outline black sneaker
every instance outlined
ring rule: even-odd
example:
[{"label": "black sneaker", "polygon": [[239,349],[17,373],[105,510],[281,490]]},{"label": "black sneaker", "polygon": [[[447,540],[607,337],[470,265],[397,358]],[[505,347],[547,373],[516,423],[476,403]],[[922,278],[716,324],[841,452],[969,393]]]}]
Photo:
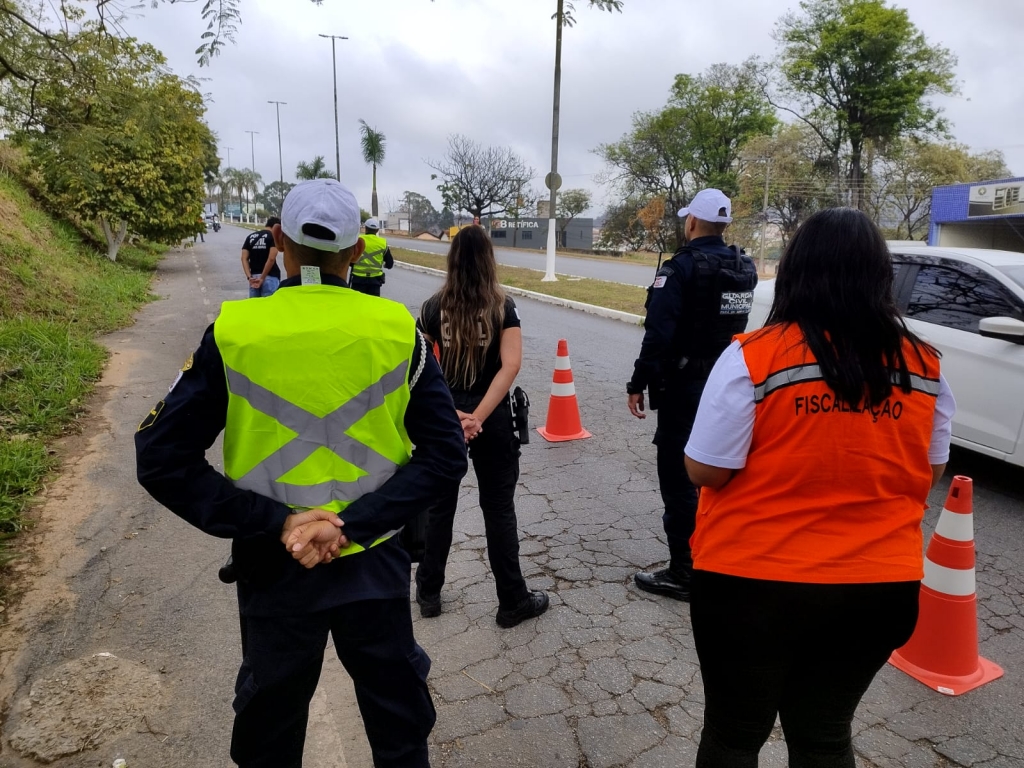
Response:
[{"label": "black sneaker", "polygon": [[511,610],[499,609],[496,615],[496,623],[503,628],[511,628],[528,619],[540,616],[549,608],[549,597],[544,591],[532,591],[520,605]]},{"label": "black sneaker", "polygon": [[634,579],[638,588],[644,591],[670,597],[677,600],[689,602],[690,598],[690,579],[688,575],[677,574],[666,568],[649,573],[643,572],[636,573]]},{"label": "black sneaker", "polygon": [[439,616],[441,612],[441,599],[439,594],[435,595],[424,595],[417,586],[415,595],[415,599],[420,608],[421,617],[426,618],[431,618]]}]

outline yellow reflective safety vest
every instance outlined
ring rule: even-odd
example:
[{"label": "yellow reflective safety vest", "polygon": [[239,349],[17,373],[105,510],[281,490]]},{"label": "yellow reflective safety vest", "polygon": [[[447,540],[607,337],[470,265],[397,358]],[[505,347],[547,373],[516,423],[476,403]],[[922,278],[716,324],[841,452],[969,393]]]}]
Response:
[{"label": "yellow reflective safety vest", "polygon": [[[224,362],[228,391],[228,408],[224,440],[224,470],[238,488],[250,490],[298,509],[319,507],[341,514],[351,502],[377,489],[411,458],[411,442],[403,423],[410,396],[411,363],[417,339],[414,320],[403,305],[343,288],[326,285],[302,285],[283,289],[264,299],[225,302],[214,325],[215,340]],[[365,550],[355,542],[342,556]],[[398,532],[394,530],[372,543],[373,547]]]},{"label": "yellow reflective safety vest", "polygon": [[365,249],[363,254],[352,266],[352,273],[354,277],[365,278],[375,278],[384,276],[383,266],[385,253],[388,247],[385,239],[377,235],[371,234],[364,234],[359,237],[365,242]]}]

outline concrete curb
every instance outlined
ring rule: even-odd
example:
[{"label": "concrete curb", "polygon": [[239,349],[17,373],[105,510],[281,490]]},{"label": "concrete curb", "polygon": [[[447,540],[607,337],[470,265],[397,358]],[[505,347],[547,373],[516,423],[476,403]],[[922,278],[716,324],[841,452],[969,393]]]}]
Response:
[{"label": "concrete curb", "polygon": [[[642,327],[644,318],[638,315],[621,311],[557,297],[511,286],[501,286],[510,294],[530,298],[544,303],[568,308]],[[413,271],[443,277],[447,275],[445,271],[395,260],[395,265]]]}]

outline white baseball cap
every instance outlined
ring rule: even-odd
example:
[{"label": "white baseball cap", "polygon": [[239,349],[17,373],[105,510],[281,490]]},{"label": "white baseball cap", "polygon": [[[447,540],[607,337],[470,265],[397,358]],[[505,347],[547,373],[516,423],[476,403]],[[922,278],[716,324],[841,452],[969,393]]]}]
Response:
[{"label": "white baseball cap", "polygon": [[370,218],[365,221],[364,226],[368,229],[372,229],[377,230],[380,228],[379,221],[375,218]]},{"label": "white baseball cap", "polygon": [[[316,179],[299,183],[289,192],[282,207],[281,222],[282,230],[293,242],[319,250],[337,252],[350,247],[356,243],[360,233],[360,209],[355,197],[343,184],[333,179]],[[308,225],[313,225],[326,231],[308,231]]]},{"label": "white baseball cap", "polygon": [[693,197],[688,206],[679,210],[677,215],[681,218],[691,215],[700,220],[713,223],[731,223],[731,201],[724,193],[717,189],[709,188],[700,191]]}]

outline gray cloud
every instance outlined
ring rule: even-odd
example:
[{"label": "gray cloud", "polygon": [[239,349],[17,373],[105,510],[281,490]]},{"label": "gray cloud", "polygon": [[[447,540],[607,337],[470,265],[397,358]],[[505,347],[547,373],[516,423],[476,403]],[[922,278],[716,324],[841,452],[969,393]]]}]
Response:
[{"label": "gray cloud", "polygon": [[[334,168],[334,133],[330,43],[317,33],[344,34],[352,39],[337,42],[342,178],[369,208],[370,172],[359,157],[357,120],[362,117],[388,135],[388,155],[378,177],[379,195],[397,198],[408,189],[439,199],[424,159],[443,154],[447,134],[461,132],[483,143],[512,145],[537,171],[536,187],[549,167],[554,36],[551,0],[327,0],[319,7],[303,0],[245,0],[238,41],[208,68],[199,71],[193,52],[203,28],[195,5],[162,6],[128,22],[129,31],[163,49],[176,72],[204,77],[211,97],[208,119],[235,166],[251,164],[248,129],[261,131],[255,138],[256,168],[267,182],[278,178],[277,134],[271,98],[286,101],[281,117],[285,179],[292,180],[296,163],[322,153]],[[677,72],[697,72],[718,61],[738,62],[750,55],[772,56],[771,29],[779,16],[797,3],[793,0],[723,0],[710,8],[673,0],[627,0],[622,15],[588,11],[580,0],[577,26],[565,32],[560,163],[566,185],[592,188],[599,202],[607,197],[593,179],[603,166],[590,150],[625,133],[634,112],[660,107]],[[943,44],[957,53],[963,96],[939,101],[954,125],[955,138],[977,149],[1003,149],[1012,170],[1024,173],[1024,141],[1018,127],[1024,117],[1024,97],[1012,59],[1024,35],[1024,5],[1017,0],[995,0],[967,5],[959,0],[904,0],[903,4],[931,42]]]}]

